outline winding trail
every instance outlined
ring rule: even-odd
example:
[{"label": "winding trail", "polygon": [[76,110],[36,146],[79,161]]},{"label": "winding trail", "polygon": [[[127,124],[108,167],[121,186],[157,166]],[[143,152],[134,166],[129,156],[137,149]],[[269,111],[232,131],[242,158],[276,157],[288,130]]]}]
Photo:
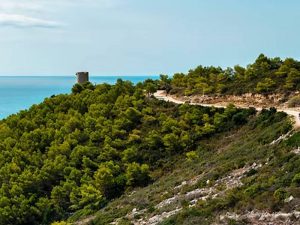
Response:
[{"label": "winding trail", "polygon": [[[289,108],[277,108],[277,111],[282,112],[284,112],[292,117],[294,121],[294,129],[298,130],[299,128],[300,130],[300,111],[296,111],[295,109]],[[160,100],[176,103],[174,104],[184,104],[185,102],[174,98],[171,96],[167,96],[164,90],[158,90],[155,94],[154,92],[154,97]],[[194,105],[198,105],[208,107],[225,108],[226,106],[219,104],[212,104],[194,103],[189,103],[187,104]],[[236,107],[243,108],[249,108],[244,106],[234,104]],[[255,108],[257,111],[261,111],[263,109],[259,107],[255,107]]]}]

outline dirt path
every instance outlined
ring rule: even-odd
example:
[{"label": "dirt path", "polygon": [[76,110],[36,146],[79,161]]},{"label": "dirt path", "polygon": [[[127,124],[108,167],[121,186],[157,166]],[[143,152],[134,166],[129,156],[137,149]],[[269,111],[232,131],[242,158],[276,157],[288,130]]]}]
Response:
[{"label": "dirt path", "polygon": [[[300,111],[295,111],[297,110],[287,108],[281,109],[282,108],[277,108],[277,111],[282,112],[284,112],[293,117],[295,124],[294,122],[294,127],[295,129],[299,129],[300,127],[300,119],[299,115]],[[164,90],[158,90],[155,94],[154,92],[154,97],[161,100],[172,102],[176,104],[184,104],[184,101],[178,100],[171,96],[167,96]],[[224,102],[224,104],[212,104],[194,103],[190,103],[188,104],[195,105],[199,105],[209,107],[223,108],[227,106],[224,106],[224,105],[229,103]],[[263,109],[259,107],[255,107],[257,111],[261,111]],[[247,107],[239,105],[236,105],[237,107],[242,108],[247,108]]]}]

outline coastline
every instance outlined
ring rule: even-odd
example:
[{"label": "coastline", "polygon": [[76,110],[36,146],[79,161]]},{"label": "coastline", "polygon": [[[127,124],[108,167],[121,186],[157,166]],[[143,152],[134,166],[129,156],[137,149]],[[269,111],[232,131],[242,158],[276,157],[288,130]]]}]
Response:
[{"label": "coastline", "polygon": [[[34,104],[40,104],[44,99],[53,95],[64,94],[70,93],[73,86],[76,82],[76,76],[75,75],[71,76],[0,76],[0,119],[3,119],[10,115],[29,108]],[[116,80],[120,78],[124,80],[129,80],[135,83],[149,79],[147,78],[154,79],[159,78],[159,76],[147,76],[142,75],[138,76],[91,76],[90,79],[91,83],[99,84],[103,83],[114,84]]]}]

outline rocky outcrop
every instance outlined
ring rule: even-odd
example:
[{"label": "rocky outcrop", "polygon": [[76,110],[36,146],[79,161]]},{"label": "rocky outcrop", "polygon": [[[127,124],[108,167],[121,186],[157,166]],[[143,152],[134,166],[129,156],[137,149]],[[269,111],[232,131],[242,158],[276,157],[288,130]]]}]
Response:
[{"label": "rocky outcrop", "polygon": [[225,215],[221,215],[220,217],[220,221],[219,222],[214,224],[215,225],[223,225],[228,224],[228,220],[243,221],[248,223],[246,224],[257,225],[264,225],[268,224],[277,225],[299,225],[300,223],[300,211],[293,211],[288,213],[282,212],[271,213],[267,212],[259,211],[252,211],[241,215],[234,213],[226,213]]},{"label": "rocky outcrop", "polygon": [[[233,171],[228,175],[213,182],[206,180],[207,187],[199,188],[182,193],[184,188],[195,185],[199,180],[203,178],[203,174],[200,175],[190,180],[184,181],[173,189],[175,193],[173,196],[162,201],[155,206],[156,213],[147,216],[146,210],[139,210],[135,208],[129,213],[124,217],[127,219],[134,225],[156,225],[168,218],[174,215],[182,210],[180,203],[182,200],[187,201],[190,207],[195,207],[198,201],[205,201],[208,199],[213,199],[219,197],[224,196],[228,190],[238,187],[243,186],[242,180],[250,170],[254,169],[256,170],[262,167],[262,164],[253,163],[253,164]],[[121,218],[110,224],[114,225],[118,225]]]}]

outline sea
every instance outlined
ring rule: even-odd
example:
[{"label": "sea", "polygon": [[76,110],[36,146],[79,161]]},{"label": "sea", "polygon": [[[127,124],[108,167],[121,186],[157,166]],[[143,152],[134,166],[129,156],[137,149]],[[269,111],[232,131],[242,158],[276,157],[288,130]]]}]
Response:
[{"label": "sea", "polygon": [[[40,103],[47,97],[58,94],[63,94],[70,93],[73,86],[76,82],[76,76],[0,76],[0,119],[6,118],[8,116],[16,113],[22,110],[28,109],[31,105]],[[135,84],[139,82],[143,81],[149,78],[153,79],[157,79],[160,77],[155,75],[144,76],[90,76],[90,82],[95,84],[99,84],[104,83],[113,84],[119,79],[126,80],[130,81]]]}]

